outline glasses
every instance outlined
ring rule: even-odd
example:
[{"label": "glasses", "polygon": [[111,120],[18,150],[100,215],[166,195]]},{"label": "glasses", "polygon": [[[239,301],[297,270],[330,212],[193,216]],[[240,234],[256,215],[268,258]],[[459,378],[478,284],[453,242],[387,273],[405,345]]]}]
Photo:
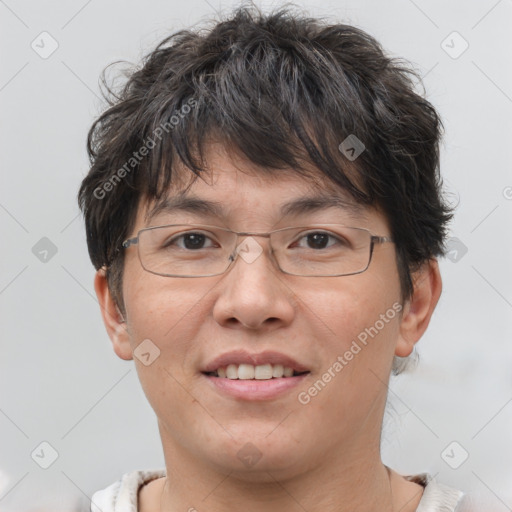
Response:
[{"label": "glasses", "polygon": [[367,229],[334,224],[316,224],[304,227],[288,227],[265,233],[236,232],[223,227],[204,225],[192,225],[169,225],[145,228],[139,231],[136,237],[125,240],[122,244],[123,249],[137,244],[139,258],[142,266],[147,272],[166,277],[206,277],[220,275],[226,272],[236,259],[238,255],[248,263],[255,261],[263,252],[263,248],[254,237],[263,237],[269,240],[271,258],[279,269],[284,273],[297,276],[328,277],[351,275],[364,272],[369,266],[375,243],[392,242],[392,238],[374,235]]}]

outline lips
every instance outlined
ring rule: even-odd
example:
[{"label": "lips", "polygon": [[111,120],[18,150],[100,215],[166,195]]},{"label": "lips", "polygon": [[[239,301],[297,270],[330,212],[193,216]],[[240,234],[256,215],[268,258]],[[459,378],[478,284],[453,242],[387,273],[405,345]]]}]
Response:
[{"label": "lips", "polygon": [[203,367],[201,371],[211,389],[223,396],[238,401],[272,401],[288,395],[309,376],[310,370],[303,364],[284,354],[272,351],[267,351],[259,353],[250,353],[244,350],[239,350],[223,354],[215,358]]}]

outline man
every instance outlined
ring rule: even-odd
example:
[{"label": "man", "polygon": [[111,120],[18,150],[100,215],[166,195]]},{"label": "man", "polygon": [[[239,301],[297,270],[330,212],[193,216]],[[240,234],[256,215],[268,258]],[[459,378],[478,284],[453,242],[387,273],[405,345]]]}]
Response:
[{"label": "man", "polygon": [[134,360],[144,392],[156,414],[165,458],[165,470],[132,471],[92,498],[92,511],[221,511],[225,510],[337,512],[455,510],[463,493],[443,485],[427,474],[402,476],[381,463],[380,440],[389,376],[400,371],[428,325],[443,288],[436,258],[443,254],[446,226],[452,214],[442,198],[439,171],[440,119],[431,104],[414,92],[414,75],[405,65],[386,56],[374,38],[349,25],[328,25],[283,10],[266,16],[252,9],[238,9],[231,17],[202,32],[182,31],[167,38],[148,56],[90,130],[88,147],[92,166],[80,189],[79,200],[84,212],[90,256],[97,270],[95,286],[107,330],[119,358]]}]

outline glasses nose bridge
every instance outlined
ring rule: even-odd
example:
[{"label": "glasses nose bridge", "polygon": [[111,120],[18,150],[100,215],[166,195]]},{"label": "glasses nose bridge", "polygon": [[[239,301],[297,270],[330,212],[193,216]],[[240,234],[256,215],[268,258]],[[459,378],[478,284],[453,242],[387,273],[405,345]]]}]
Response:
[{"label": "glasses nose bridge", "polygon": [[235,248],[238,247],[242,239],[247,238],[252,238],[256,237],[263,238],[267,238],[271,247],[272,247],[272,235],[275,231],[259,233],[255,232],[241,232],[231,231],[235,236],[234,240]]},{"label": "glasses nose bridge", "polygon": [[[267,253],[273,261],[273,256],[274,248],[272,244],[272,235],[275,231],[259,233],[255,232],[238,232],[230,230],[234,236],[230,258],[233,263],[239,255],[246,263],[251,263],[257,259],[263,252],[267,252]],[[260,244],[256,237],[268,239],[268,247],[267,249]],[[279,265],[276,260],[274,263],[279,267]]]}]

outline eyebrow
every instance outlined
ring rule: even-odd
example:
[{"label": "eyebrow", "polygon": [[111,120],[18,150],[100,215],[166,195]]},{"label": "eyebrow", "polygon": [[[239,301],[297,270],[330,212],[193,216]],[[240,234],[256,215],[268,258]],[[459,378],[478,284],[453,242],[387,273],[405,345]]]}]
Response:
[{"label": "eyebrow", "polygon": [[323,195],[321,196],[309,196],[296,199],[284,204],[281,208],[281,213],[283,216],[290,215],[297,215],[316,212],[328,208],[335,208],[343,210],[352,217],[359,219],[362,218],[366,218],[365,208],[361,204],[348,200],[336,195]]},{"label": "eyebrow", "polygon": [[[292,200],[282,205],[280,213],[283,217],[317,212],[329,208],[336,208],[342,210],[351,217],[358,219],[362,219],[366,218],[365,209],[361,204],[348,200],[336,195],[321,195],[316,196],[307,196]],[[172,213],[181,212],[198,214],[205,216],[226,217],[224,210],[224,203],[216,201],[207,200],[181,194],[165,199],[157,204],[150,210],[146,216],[146,221],[151,221],[153,218],[162,213]]]}]

